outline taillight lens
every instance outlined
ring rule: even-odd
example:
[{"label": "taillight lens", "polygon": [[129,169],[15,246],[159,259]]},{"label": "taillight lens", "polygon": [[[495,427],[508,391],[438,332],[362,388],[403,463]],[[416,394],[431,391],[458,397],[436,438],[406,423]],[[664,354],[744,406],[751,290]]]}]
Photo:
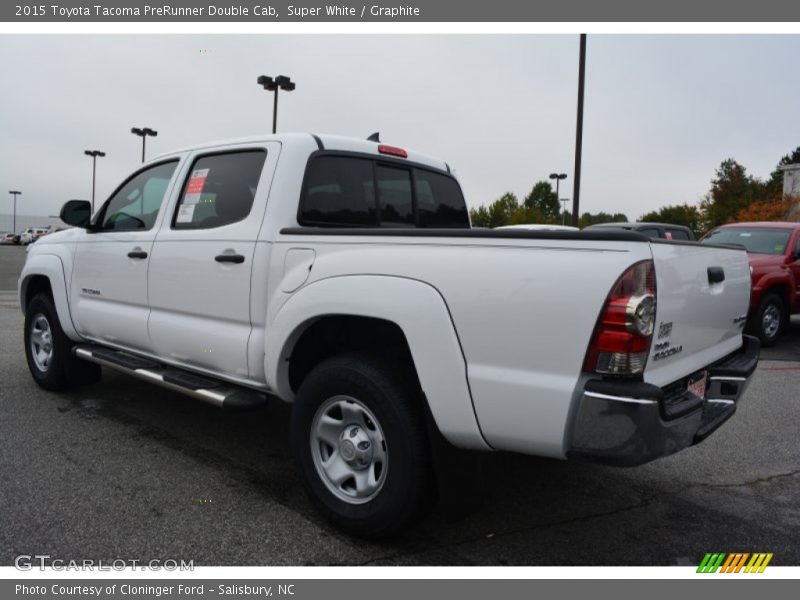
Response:
[{"label": "taillight lens", "polygon": [[610,293],[598,320],[592,340],[588,349],[584,367],[585,371],[607,375],[630,376],[641,374],[644,370],[655,324],[656,295],[655,270],[652,260],[644,260],[635,264],[625,271],[616,283]]}]

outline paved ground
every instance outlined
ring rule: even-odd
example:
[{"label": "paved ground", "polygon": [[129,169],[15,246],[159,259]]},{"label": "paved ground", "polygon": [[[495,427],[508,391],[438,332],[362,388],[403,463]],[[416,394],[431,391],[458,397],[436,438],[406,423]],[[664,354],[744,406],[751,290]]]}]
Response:
[{"label": "paved ground", "polygon": [[[774,551],[774,564],[800,564],[800,515],[800,465],[798,388],[800,384],[800,357],[791,340],[760,366],[746,399],[731,422],[701,445],[641,468],[617,469],[501,454],[463,455],[474,464],[473,487],[483,499],[477,507],[454,501],[438,508],[423,524],[393,543],[371,544],[340,535],[320,520],[306,499],[287,449],[287,407],[276,404],[257,414],[226,414],[181,396],[106,371],[102,383],[69,395],[47,393],[36,387],[27,373],[21,345],[22,318],[10,292],[0,294],[0,564],[11,564],[16,554],[45,554],[64,559],[125,559],[181,558],[209,565],[252,564],[394,564],[651,565],[696,564],[706,551]],[[0,248],[0,290],[16,283],[19,248]]]}]

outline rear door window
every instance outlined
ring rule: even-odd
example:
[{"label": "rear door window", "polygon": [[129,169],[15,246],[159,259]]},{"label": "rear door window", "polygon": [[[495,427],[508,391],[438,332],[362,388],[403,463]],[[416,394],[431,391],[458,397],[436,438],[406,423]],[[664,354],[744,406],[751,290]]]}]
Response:
[{"label": "rear door window", "polygon": [[266,151],[260,149],[222,153],[198,157],[193,164],[181,195],[173,221],[173,229],[206,229],[220,227],[244,220],[250,213],[261,174],[266,158]]}]

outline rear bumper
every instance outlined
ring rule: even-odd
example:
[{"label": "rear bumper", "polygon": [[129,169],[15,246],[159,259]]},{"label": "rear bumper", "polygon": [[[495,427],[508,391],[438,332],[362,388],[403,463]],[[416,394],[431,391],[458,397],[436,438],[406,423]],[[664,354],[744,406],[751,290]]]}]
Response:
[{"label": "rear bumper", "polygon": [[760,349],[758,339],[743,335],[743,345],[739,350],[706,367],[709,376],[705,400],[686,392],[687,377],[662,388],[641,382],[590,380],[585,385],[574,421],[571,446],[567,457],[623,466],[639,465],[670,454],[703,441],[734,414],[738,402],[744,393],[757,366]]}]

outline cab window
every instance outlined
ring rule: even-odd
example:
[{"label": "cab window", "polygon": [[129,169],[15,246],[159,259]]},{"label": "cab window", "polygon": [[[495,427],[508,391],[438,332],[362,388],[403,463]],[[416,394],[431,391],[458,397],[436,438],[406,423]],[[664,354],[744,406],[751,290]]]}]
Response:
[{"label": "cab window", "polygon": [[174,229],[208,229],[224,226],[244,220],[250,213],[254,200],[257,187],[266,158],[266,151],[260,149],[222,153],[200,157],[195,160],[183,189],[172,224]]},{"label": "cab window", "polygon": [[150,230],[154,225],[169,184],[179,161],[175,160],[153,166],[136,174],[120,187],[108,201],[103,209],[102,220],[99,230],[104,231],[121,231]]}]

